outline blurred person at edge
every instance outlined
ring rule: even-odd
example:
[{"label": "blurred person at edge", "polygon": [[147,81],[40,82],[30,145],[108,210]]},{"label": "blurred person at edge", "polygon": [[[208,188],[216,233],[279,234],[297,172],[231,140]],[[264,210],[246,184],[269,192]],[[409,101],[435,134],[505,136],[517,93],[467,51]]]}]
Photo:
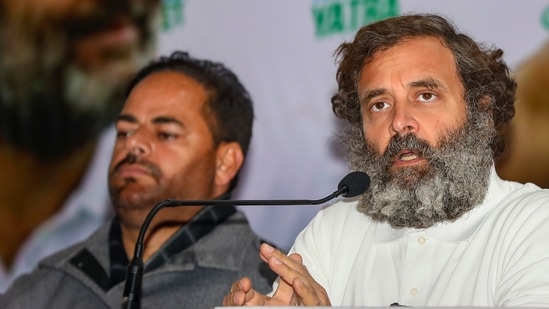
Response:
[{"label": "blurred person at edge", "polygon": [[114,138],[114,130],[110,127],[123,102],[124,85],[130,75],[152,58],[159,0],[0,0],[0,236],[0,291],[4,291],[14,278],[32,269],[42,257],[85,238],[111,216],[111,210],[105,184],[107,169],[95,166],[99,162],[108,162]]},{"label": "blurred person at edge", "polygon": [[496,165],[497,171],[503,178],[520,182],[531,182],[543,188],[549,188],[549,65],[549,42],[546,42],[541,48],[519,65],[515,72],[515,77],[517,84],[516,101],[515,105],[516,109],[515,117],[511,120],[505,134],[507,146],[501,160]]}]

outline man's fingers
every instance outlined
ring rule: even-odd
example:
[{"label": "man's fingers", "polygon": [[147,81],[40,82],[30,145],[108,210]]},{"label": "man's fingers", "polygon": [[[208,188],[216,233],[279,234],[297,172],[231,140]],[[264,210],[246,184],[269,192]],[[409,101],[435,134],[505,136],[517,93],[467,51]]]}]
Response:
[{"label": "man's fingers", "polygon": [[329,305],[330,301],[324,288],[317,283],[312,277],[307,269],[303,264],[303,259],[300,254],[294,253],[287,255],[267,244],[262,244],[260,251],[260,256],[279,277],[279,282],[278,287],[272,298],[287,305],[303,305],[308,306]]},{"label": "man's fingers", "polygon": [[321,305],[318,299],[318,297],[315,290],[309,285],[304,282],[299,278],[295,278],[293,282],[293,284],[294,290],[301,300],[303,305],[308,306],[314,306]]},{"label": "man's fingers", "polygon": [[302,257],[301,255],[296,253],[293,253],[289,255],[289,258],[294,261],[301,265],[302,265]]},{"label": "man's fingers", "polygon": [[240,306],[251,300],[255,296],[255,291],[251,289],[252,285],[251,281],[248,277],[244,277],[234,282],[231,287],[230,293],[225,296],[223,300],[223,305],[235,305]]},{"label": "man's fingers", "polygon": [[292,279],[296,277],[310,278],[310,274],[306,268],[301,262],[302,258],[299,254],[294,253],[289,257],[284,255],[282,259],[275,257],[271,257],[268,262],[269,266],[272,270],[286,281],[290,283],[294,280]]},{"label": "man's fingers", "polygon": [[223,305],[226,306],[240,306],[244,305],[246,299],[246,295],[244,292],[240,291],[233,291],[235,292],[231,292],[224,297],[223,300]]},{"label": "man's fingers", "polygon": [[294,278],[293,284],[294,290],[304,306],[331,306],[331,303],[326,292],[324,288],[315,281],[314,280],[308,281],[301,280],[301,278]]},{"label": "man's fingers", "polygon": [[252,284],[251,283],[251,279],[248,278],[248,277],[244,277],[234,282],[233,283],[230,291],[232,292],[242,290],[240,291],[248,292],[251,288]]},{"label": "man's fingers", "polygon": [[274,293],[272,298],[279,300],[283,303],[288,305],[292,305],[291,301],[294,297],[294,290],[291,284],[285,281],[284,281],[280,276],[278,280],[279,280],[277,288]]},{"label": "man's fingers", "polygon": [[[284,275],[287,276],[291,276],[292,271],[302,275],[309,273],[307,272],[304,273],[305,268],[302,264],[302,258],[298,253],[293,253],[289,256],[279,250],[265,243],[261,245],[260,251],[260,255],[263,261],[269,264],[272,270],[280,276]],[[282,268],[281,268],[277,266],[281,264],[287,266]],[[285,273],[281,273],[277,270],[283,270]]]},{"label": "man's fingers", "polygon": [[[266,243],[263,243],[260,248],[260,256],[264,262],[268,262],[270,258],[275,257],[282,260],[286,260],[291,261],[291,259],[283,252],[271,246]],[[301,264],[301,261],[299,261],[299,264]]]},{"label": "man's fingers", "polygon": [[286,255],[279,250],[266,243],[262,243],[264,244],[261,244],[259,253],[261,258],[264,262],[268,262],[269,258],[273,256],[281,257]]}]

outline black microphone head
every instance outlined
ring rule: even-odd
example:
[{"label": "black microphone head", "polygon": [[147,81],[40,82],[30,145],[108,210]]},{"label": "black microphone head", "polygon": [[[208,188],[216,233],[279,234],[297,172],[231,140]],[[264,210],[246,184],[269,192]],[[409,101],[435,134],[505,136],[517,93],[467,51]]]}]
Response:
[{"label": "black microphone head", "polygon": [[365,172],[359,171],[355,171],[348,174],[342,179],[338,185],[338,190],[342,192],[342,197],[354,197],[359,195],[365,192],[369,188],[370,184],[370,178]]}]

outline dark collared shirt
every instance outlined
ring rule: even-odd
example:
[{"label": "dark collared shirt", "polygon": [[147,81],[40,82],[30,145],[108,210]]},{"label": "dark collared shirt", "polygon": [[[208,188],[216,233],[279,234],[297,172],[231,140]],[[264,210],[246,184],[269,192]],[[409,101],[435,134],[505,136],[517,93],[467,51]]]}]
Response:
[{"label": "dark collared shirt", "polygon": [[[166,263],[169,258],[191,246],[195,243],[202,237],[206,235],[220,223],[236,212],[235,206],[207,206],[194,216],[188,223],[184,225],[149,259],[145,265],[145,272],[153,270]],[[123,246],[120,224],[118,219],[114,219],[111,227],[109,237],[110,271],[110,285],[111,287],[125,280],[126,272],[129,261]],[[220,199],[228,199],[229,195],[224,195]]]}]

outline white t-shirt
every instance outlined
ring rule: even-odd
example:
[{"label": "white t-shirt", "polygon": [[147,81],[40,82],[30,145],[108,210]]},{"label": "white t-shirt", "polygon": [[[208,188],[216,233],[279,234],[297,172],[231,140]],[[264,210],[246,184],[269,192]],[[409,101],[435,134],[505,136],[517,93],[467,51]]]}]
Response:
[{"label": "white t-shirt", "polygon": [[328,292],[332,306],[388,306],[393,303],[408,306],[549,306],[549,190],[541,189],[531,184],[522,184],[501,180],[493,169],[485,202],[456,221],[425,229],[393,229],[387,224],[375,223],[369,218],[356,210],[356,202],[339,202],[322,210],[298,236],[292,250],[301,254],[305,264],[312,275]]}]

